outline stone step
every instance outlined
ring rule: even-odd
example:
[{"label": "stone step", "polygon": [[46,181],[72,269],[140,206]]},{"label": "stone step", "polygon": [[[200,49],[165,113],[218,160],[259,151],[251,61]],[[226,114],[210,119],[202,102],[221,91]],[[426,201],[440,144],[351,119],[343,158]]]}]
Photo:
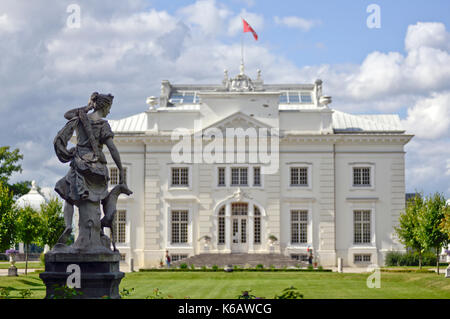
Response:
[{"label": "stone step", "polygon": [[260,264],[267,268],[271,266],[281,267],[286,266],[297,266],[299,265],[306,266],[307,263],[290,259],[290,258],[282,254],[247,254],[243,253],[221,254],[209,254],[203,253],[198,255],[193,256],[172,263],[175,267],[181,264],[186,264],[189,266],[193,265],[196,267],[218,265],[216,266],[223,267],[229,265],[235,266],[233,265],[242,266],[247,265],[252,266],[256,266]]}]

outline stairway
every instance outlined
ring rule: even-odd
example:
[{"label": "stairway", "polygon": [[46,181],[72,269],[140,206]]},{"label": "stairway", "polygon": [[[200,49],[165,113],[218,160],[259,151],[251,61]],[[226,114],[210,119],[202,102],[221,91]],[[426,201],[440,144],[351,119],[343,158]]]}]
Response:
[{"label": "stairway", "polygon": [[249,266],[254,267],[261,264],[266,268],[273,266],[277,268],[294,266],[295,268],[299,265],[306,268],[307,263],[295,260],[293,260],[285,255],[276,253],[264,254],[233,253],[227,254],[215,254],[213,253],[209,254],[203,253],[171,263],[175,268],[181,264],[186,264],[189,266],[193,265],[197,267],[205,266],[210,267],[214,265],[221,267],[227,266],[227,265],[244,267],[245,266]]}]

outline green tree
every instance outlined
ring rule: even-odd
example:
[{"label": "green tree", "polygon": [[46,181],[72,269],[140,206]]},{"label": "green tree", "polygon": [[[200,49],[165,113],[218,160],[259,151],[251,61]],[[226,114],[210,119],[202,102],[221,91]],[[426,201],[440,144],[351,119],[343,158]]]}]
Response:
[{"label": "green tree", "polygon": [[15,242],[16,238],[16,230],[15,223],[17,211],[14,206],[13,193],[8,189],[9,188],[0,181],[0,252],[3,252],[11,247]]},{"label": "green tree", "polygon": [[62,203],[57,197],[53,197],[50,201],[41,205],[42,232],[41,232],[39,245],[43,247],[47,245],[51,248],[56,244],[60,236],[65,228],[65,224],[63,214]]},{"label": "green tree", "polygon": [[28,258],[29,246],[33,243],[38,243],[39,241],[40,235],[43,229],[42,223],[42,219],[39,213],[29,206],[18,210],[17,218],[16,220],[17,238],[20,242],[24,243],[25,251],[25,257],[26,261],[25,274],[27,274],[28,264]]},{"label": "green tree", "polygon": [[18,182],[13,184],[9,184],[9,180],[12,174],[16,172],[22,172],[22,168],[18,161],[23,160],[23,155],[19,153],[19,149],[15,149],[11,151],[9,146],[0,147],[0,181],[10,189],[16,197],[21,196],[29,192],[31,185],[31,181],[26,181]]},{"label": "green tree", "polygon": [[444,210],[444,217],[441,223],[440,228],[441,226],[441,231],[447,234],[448,238],[448,241],[450,241],[450,205],[446,205],[445,209]]},{"label": "green tree", "polygon": [[424,203],[423,199],[421,195],[416,195],[415,197],[410,199],[407,203],[406,208],[404,213],[400,214],[399,221],[399,226],[394,228],[399,238],[401,243],[410,248],[418,252],[419,256],[419,268],[422,269],[422,255],[424,251],[424,247],[420,239],[419,234],[419,229],[420,225],[419,220],[419,216],[421,215],[424,208]]},{"label": "green tree", "polygon": [[418,237],[425,249],[435,249],[437,258],[437,272],[439,275],[439,255],[440,251],[445,244],[448,243],[448,235],[442,231],[441,224],[444,218],[444,213],[446,209],[446,204],[445,197],[438,193],[433,194],[425,199],[423,208],[419,217],[419,225]]}]

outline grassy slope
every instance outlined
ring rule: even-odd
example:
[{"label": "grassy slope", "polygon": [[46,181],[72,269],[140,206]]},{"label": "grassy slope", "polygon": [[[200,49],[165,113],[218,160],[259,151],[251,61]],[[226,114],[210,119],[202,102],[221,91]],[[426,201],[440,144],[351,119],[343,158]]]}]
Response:
[{"label": "grassy slope", "polygon": [[[244,290],[251,290],[252,294],[262,297],[271,298],[283,289],[292,285],[300,290],[306,299],[317,298],[438,298],[450,299],[450,279],[434,274],[398,273],[381,273],[381,289],[370,289],[366,287],[367,274],[310,273],[263,273],[253,272],[231,273],[188,273],[153,272],[126,274],[120,288],[136,289],[130,298],[142,298],[153,295],[153,288],[159,288],[164,296],[170,295],[176,298],[183,298],[187,296],[191,298],[228,298],[235,299]],[[45,288],[36,273],[26,276],[21,276],[17,278],[5,277],[0,277],[0,287],[12,286],[18,289],[30,289],[34,292],[32,298],[43,298],[45,294]],[[19,296],[18,291],[13,291],[10,296]]]},{"label": "grassy slope", "polygon": [[[39,262],[28,262],[28,268],[31,269],[44,269],[44,266]],[[10,263],[8,262],[0,262],[0,269],[7,269],[10,267]],[[15,266],[19,269],[25,269],[25,262],[16,262]]]}]

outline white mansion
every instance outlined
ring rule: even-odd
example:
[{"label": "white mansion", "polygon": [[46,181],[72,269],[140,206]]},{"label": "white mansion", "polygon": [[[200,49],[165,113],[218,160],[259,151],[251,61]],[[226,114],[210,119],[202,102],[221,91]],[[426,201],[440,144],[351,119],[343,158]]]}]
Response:
[{"label": "white mansion", "polygon": [[[241,73],[230,79],[226,71],[220,85],[178,85],[162,80],[160,98],[148,98],[149,110],[123,119],[109,121],[126,171],[127,185],[135,192],[129,197],[120,197],[118,202],[117,227],[118,247],[128,263],[132,257],[136,268],[156,267],[168,249],[174,260],[204,253],[243,253],[256,254],[281,253],[294,259],[304,259],[310,247],[316,259],[322,266],[336,266],[338,258],[343,258],[344,266],[383,264],[386,251],[404,249],[395,238],[394,227],[405,205],[405,176],[404,145],[413,137],[401,129],[398,115],[353,115],[328,108],[332,98],[322,95],[322,81],[318,80],[313,84],[264,84],[259,70],[255,80],[248,78],[241,64]],[[118,182],[117,169],[107,152],[112,186]],[[265,140],[253,133],[268,132]],[[231,127],[237,137],[228,135]],[[181,150],[184,154],[183,161],[179,161]]]}]

